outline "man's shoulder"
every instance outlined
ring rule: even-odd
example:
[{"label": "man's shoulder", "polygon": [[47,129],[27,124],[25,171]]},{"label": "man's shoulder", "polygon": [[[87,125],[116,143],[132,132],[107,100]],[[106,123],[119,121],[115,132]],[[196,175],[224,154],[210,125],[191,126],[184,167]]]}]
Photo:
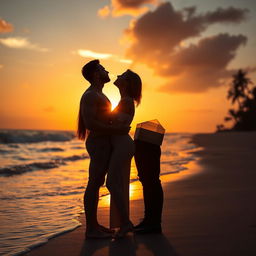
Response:
[{"label": "man's shoulder", "polygon": [[94,96],[98,96],[98,92],[94,90],[89,89],[85,90],[85,92],[83,93],[83,97]]},{"label": "man's shoulder", "polygon": [[105,104],[106,102],[110,102],[106,95],[102,93],[98,92],[94,90],[86,90],[82,96],[81,101],[88,104],[98,103],[101,104]]},{"label": "man's shoulder", "polygon": [[88,101],[98,99],[100,97],[98,93],[99,92],[97,92],[93,90],[86,90],[83,94],[82,96],[82,100],[85,101],[85,100]]}]

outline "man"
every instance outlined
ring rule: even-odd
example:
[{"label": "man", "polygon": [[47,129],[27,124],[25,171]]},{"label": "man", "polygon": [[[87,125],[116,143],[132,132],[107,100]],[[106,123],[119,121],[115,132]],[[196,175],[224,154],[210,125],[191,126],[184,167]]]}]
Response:
[{"label": "man", "polygon": [[81,97],[78,124],[78,136],[81,140],[86,138],[86,148],[90,157],[89,176],[87,187],[84,196],[84,206],[86,218],[86,238],[104,238],[111,237],[111,231],[108,229],[100,225],[97,220],[97,209],[99,197],[99,189],[104,183],[109,163],[111,152],[111,147],[110,138],[111,134],[123,134],[128,133],[130,127],[114,126],[109,123],[109,118],[111,111],[111,104],[108,98],[104,95],[102,91],[104,84],[110,81],[108,73],[102,65],[100,65],[99,60],[93,60],[86,64],[82,69],[82,73],[84,77],[90,84],[89,88],[84,93]]},{"label": "man", "polygon": [[143,188],[144,204],[145,209],[144,212],[144,217],[141,223],[134,227],[137,234],[162,233],[161,222],[163,203],[163,192],[160,179],[159,180],[160,170],[160,164],[161,150],[160,146],[144,141],[137,139],[135,141],[135,161],[138,172],[139,179],[142,184]]}]

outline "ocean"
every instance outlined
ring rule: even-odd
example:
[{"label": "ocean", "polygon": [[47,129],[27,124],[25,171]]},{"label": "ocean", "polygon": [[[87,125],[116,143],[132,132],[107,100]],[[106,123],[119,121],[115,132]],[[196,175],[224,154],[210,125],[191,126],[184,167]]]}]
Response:
[{"label": "ocean", "polygon": [[[0,130],[0,223],[0,255],[17,255],[28,251],[32,248],[41,244],[45,243],[52,237],[74,229],[81,225],[79,221],[79,216],[83,211],[83,195],[86,187],[88,176],[89,157],[85,149],[84,142],[77,139],[73,131],[53,131],[31,130]],[[195,159],[196,156],[191,153],[198,148],[190,141],[193,134],[187,133],[167,133],[164,138],[162,147],[161,166],[161,175],[168,175],[186,170],[186,164]],[[134,182],[138,180],[137,173],[134,161],[132,161],[130,182]],[[108,190],[103,186],[100,192],[101,197],[108,194]]]}]

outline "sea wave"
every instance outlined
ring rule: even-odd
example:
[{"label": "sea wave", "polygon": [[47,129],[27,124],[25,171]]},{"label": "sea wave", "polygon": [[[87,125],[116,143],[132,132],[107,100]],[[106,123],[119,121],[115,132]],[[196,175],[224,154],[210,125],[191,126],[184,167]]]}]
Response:
[{"label": "sea wave", "polygon": [[162,161],[161,160],[161,164],[167,164],[173,166],[181,166],[186,164],[190,162],[191,161],[195,160],[197,158],[194,156],[190,156],[192,157],[186,157],[174,160]]},{"label": "sea wave", "polygon": [[57,230],[52,232],[48,234],[38,234],[38,237],[28,246],[24,245],[16,248],[14,248],[7,254],[3,254],[6,255],[19,256],[29,252],[33,249],[47,243],[49,240],[49,239],[62,235],[66,233],[74,230],[82,225],[77,219],[72,219],[68,226],[64,227],[59,227],[58,232]]},{"label": "sea wave", "polygon": [[19,175],[24,173],[39,170],[45,170],[55,168],[66,164],[66,162],[71,161],[75,161],[84,159],[89,157],[85,154],[80,154],[82,155],[76,155],[65,157],[59,157],[47,162],[35,162],[27,164],[20,165],[16,165],[3,168],[0,168],[0,176],[4,176],[6,177],[15,175]]},{"label": "sea wave", "polygon": [[75,136],[74,132],[70,131],[50,131],[30,130],[1,130],[0,133],[0,143],[2,144],[17,143],[33,143],[47,141],[69,141],[75,138]]},{"label": "sea wave", "polygon": [[44,148],[36,150],[39,152],[63,152],[64,150],[64,149],[57,147],[47,147],[49,148]]},{"label": "sea wave", "polygon": [[7,154],[15,152],[12,150],[8,150],[0,149],[0,154]]}]

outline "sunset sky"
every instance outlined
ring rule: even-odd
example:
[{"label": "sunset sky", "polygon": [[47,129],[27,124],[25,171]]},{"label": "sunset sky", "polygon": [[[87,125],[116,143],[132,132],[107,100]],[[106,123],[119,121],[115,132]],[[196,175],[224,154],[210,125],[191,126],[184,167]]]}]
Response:
[{"label": "sunset sky", "polygon": [[110,72],[111,82],[105,85],[104,91],[115,106],[120,98],[117,90],[113,84],[116,76],[129,68],[138,73],[143,80],[143,96],[141,104],[137,109],[132,127],[133,131],[137,123],[156,118],[170,132],[214,132],[217,124],[221,124],[231,104],[226,99],[228,85],[233,74],[240,68],[247,70],[252,80],[256,83],[256,60],[255,56],[256,42],[256,0],[174,0],[170,1],[150,0],[25,0],[0,0],[0,85],[1,89],[0,108],[0,128],[35,129],[50,129],[75,130],[80,97],[89,84],[81,76],[81,68],[87,62],[95,58],[100,59],[102,65]]}]

